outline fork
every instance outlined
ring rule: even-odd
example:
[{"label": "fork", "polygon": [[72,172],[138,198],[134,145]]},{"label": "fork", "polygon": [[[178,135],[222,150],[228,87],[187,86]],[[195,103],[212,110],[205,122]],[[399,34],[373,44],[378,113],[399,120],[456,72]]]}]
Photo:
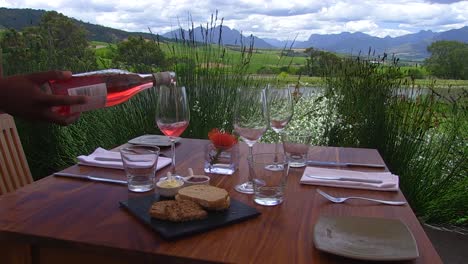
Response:
[{"label": "fork", "polygon": [[376,202],[385,204],[390,205],[403,205],[407,203],[403,201],[391,201],[375,199],[363,197],[335,197],[328,194],[319,189],[317,189],[317,192],[330,201],[336,203],[342,203],[349,199],[358,199]]}]

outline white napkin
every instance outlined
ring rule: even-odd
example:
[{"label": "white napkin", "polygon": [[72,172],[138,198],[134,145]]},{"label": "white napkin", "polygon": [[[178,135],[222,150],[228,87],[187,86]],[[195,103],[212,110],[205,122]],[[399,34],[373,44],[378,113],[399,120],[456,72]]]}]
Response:
[{"label": "white napkin", "polygon": [[[99,167],[118,169],[123,169],[123,163],[121,160],[121,155],[119,152],[109,151],[105,149],[98,147],[92,154],[88,155],[81,155],[76,158],[79,160],[78,164],[83,165]],[[170,164],[171,164],[172,160],[170,158],[164,157],[159,156],[157,166],[157,170],[158,170]]]},{"label": "white napkin", "polygon": [[[334,187],[375,190],[384,191],[397,191],[399,188],[399,177],[389,172],[366,172],[346,170],[342,170],[323,168],[311,167],[307,167],[304,172],[300,180],[302,184],[320,185]],[[305,175],[312,175],[325,178],[326,177],[343,177],[357,179],[362,179],[381,180],[383,183],[375,183],[359,182],[340,180],[333,180],[312,178]]]}]

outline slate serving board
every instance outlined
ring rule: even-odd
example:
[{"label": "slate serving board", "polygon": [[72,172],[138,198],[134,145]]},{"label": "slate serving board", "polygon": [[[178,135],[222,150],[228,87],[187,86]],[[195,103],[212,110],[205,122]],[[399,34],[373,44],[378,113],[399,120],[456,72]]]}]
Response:
[{"label": "slate serving board", "polygon": [[227,210],[221,211],[208,211],[208,217],[202,220],[198,220],[183,222],[172,222],[163,220],[159,220],[151,217],[148,212],[153,202],[166,199],[162,198],[157,194],[153,195],[150,195],[131,199],[124,201],[120,201],[120,205],[126,208],[131,214],[135,216],[161,235],[165,239],[172,240],[203,232],[227,225],[232,224],[258,216],[260,213],[256,209],[236,200],[231,198],[230,202],[230,206]]}]

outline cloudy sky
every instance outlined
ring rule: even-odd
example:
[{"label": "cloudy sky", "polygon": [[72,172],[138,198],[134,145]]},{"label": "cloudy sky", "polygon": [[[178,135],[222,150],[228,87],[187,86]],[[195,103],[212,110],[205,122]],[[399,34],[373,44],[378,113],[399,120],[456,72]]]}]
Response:
[{"label": "cloudy sky", "polygon": [[441,31],[468,26],[468,0],[463,1],[441,0],[271,0],[267,1],[257,0],[140,0],[0,0],[0,7],[17,8],[27,8],[53,10],[83,21],[129,31],[148,32],[149,27],[153,33],[163,34],[180,26],[187,28],[188,22],[193,21],[196,26],[207,23],[212,15],[218,10],[218,18],[224,18],[223,25],[242,31],[244,35],[249,34],[264,38],[274,38],[282,40],[291,40],[297,36],[297,40],[306,40],[312,33],[323,34],[330,34],[344,32],[361,32],[380,37],[390,36],[394,37],[423,30]]}]

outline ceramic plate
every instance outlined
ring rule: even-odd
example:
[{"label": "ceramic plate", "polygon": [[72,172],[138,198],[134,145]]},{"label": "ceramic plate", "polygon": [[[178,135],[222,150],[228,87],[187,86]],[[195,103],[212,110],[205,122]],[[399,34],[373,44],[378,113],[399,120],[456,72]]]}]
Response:
[{"label": "ceramic plate", "polygon": [[[144,135],[130,140],[129,139],[128,143],[138,145],[163,146],[170,146],[171,144],[169,137],[164,136],[160,135]],[[178,137],[175,139],[176,143],[182,138]]]},{"label": "ceramic plate", "polygon": [[414,238],[407,226],[399,220],[395,219],[371,218],[346,216],[342,217],[322,216],[318,220],[314,228],[314,244],[317,249],[334,254],[346,257],[363,260],[386,261],[411,260],[416,258],[420,255]]}]

